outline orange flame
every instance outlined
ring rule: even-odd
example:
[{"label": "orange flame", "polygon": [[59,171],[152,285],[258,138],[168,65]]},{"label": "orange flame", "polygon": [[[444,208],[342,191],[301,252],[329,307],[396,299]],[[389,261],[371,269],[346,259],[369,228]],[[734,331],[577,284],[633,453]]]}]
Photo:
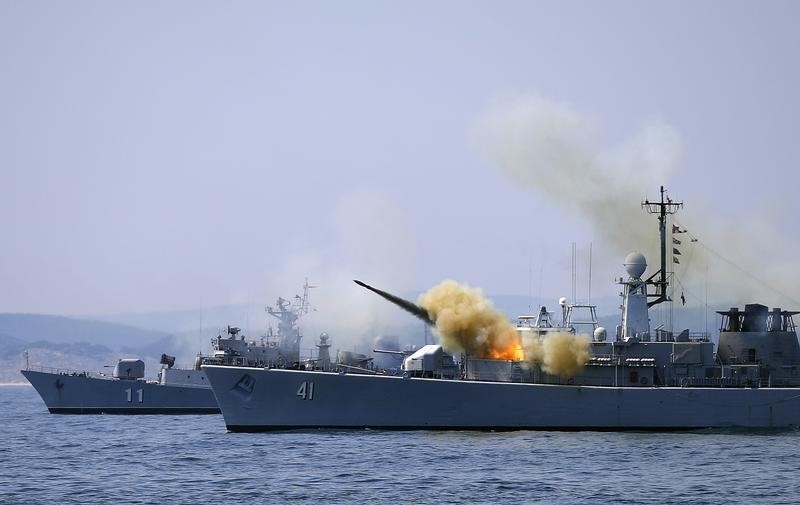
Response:
[{"label": "orange flame", "polygon": [[519,338],[503,347],[491,347],[488,351],[488,357],[493,359],[508,360],[520,361],[524,360],[524,352]]},{"label": "orange flame", "polygon": [[493,307],[491,301],[484,297],[481,290],[460,284],[452,280],[446,280],[418,297],[418,305],[427,311],[430,319],[434,322],[444,347],[451,350],[464,350],[473,357],[509,360],[522,360],[524,356],[521,338],[515,327],[506,319],[505,315]]}]

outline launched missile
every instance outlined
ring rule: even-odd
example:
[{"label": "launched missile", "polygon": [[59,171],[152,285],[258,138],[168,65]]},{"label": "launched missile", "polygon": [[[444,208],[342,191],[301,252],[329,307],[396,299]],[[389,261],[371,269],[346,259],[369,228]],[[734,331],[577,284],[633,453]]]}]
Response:
[{"label": "launched missile", "polygon": [[371,286],[358,280],[354,280],[355,283],[375,293],[405,310],[430,325],[435,327],[435,322],[430,317],[425,309],[411,302]]}]

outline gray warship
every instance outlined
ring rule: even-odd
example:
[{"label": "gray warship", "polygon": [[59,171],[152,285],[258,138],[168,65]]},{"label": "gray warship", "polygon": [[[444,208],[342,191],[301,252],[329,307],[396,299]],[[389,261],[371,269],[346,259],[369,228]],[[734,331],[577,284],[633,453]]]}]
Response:
[{"label": "gray warship", "polygon": [[279,297],[275,307],[266,307],[267,314],[279,320],[277,332],[269,324],[266,334],[258,340],[247,340],[238,327],[228,326],[225,336],[219,335],[211,339],[212,351],[210,355],[197,355],[193,368],[175,368],[175,357],[163,354],[160,361],[161,367],[155,380],[146,380],[144,360],[133,358],[119,359],[110,377],[104,373],[58,369],[42,367],[33,370],[29,367],[21,372],[41,396],[50,413],[59,414],[216,414],[221,412],[201,365],[208,364],[231,366],[300,367],[300,343],[303,335],[297,325],[298,319],[309,312],[309,286],[307,280],[303,288],[303,296],[295,295],[294,302]]},{"label": "gray warship", "polygon": [[[620,321],[612,338],[593,321],[591,334],[585,337],[590,351],[574,374],[552,374],[543,365],[523,359],[488,359],[484,356],[451,355],[440,345],[426,345],[403,359],[403,375],[366,374],[206,365],[202,367],[217,397],[228,430],[237,432],[321,428],[504,430],[529,429],[582,430],[668,430],[714,428],[792,428],[800,426],[800,350],[793,318],[798,312],[754,304],[719,312],[722,318],[717,350],[707,333],[675,332],[650,327],[649,308],[669,300],[666,246],[668,218],[683,205],[666,198],[662,186],[660,201],[644,201],[643,208],[658,215],[661,257],[660,270],[643,279],[647,265],[644,255],[631,252],[623,262],[628,277],[619,279],[622,300]],[[576,334],[566,316],[560,325],[553,325],[545,308],[537,318],[527,318],[516,327],[519,334],[545,342],[549,334],[564,330]],[[435,322],[423,307],[356,281],[430,324]],[[565,315],[573,308],[562,303]]]}]

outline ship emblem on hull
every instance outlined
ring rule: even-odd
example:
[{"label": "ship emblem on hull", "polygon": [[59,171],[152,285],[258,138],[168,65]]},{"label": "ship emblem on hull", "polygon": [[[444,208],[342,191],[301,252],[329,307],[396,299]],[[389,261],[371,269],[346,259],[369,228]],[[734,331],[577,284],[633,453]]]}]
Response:
[{"label": "ship emblem on hull", "polygon": [[253,377],[248,374],[244,374],[235,385],[231,388],[232,393],[239,397],[243,401],[248,401],[251,399],[252,395],[255,385],[255,381]]}]

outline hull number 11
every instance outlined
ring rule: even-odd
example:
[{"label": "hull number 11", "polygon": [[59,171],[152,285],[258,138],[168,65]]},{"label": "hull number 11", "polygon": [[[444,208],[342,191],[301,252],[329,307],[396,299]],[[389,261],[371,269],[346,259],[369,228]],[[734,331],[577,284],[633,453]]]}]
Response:
[{"label": "hull number 11", "polygon": [[[138,403],[143,403],[143,390],[140,388],[136,390],[137,399],[138,397]],[[131,388],[127,388],[126,390],[125,388],[126,398],[127,402],[132,402],[132,390]]]}]

